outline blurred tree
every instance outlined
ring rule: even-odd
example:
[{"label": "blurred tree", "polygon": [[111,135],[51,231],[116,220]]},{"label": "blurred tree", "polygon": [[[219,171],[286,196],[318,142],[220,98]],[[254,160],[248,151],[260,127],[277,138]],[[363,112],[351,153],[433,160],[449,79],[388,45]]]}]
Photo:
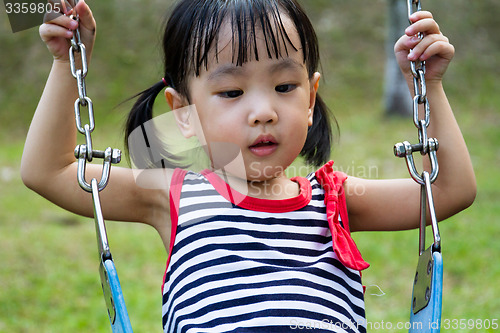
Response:
[{"label": "blurred tree", "polygon": [[406,1],[400,0],[388,0],[387,30],[386,43],[386,50],[387,56],[385,74],[384,108],[387,115],[412,115],[412,103],[406,82],[398,66],[394,53],[394,44],[402,35],[405,29],[408,25],[408,18]]}]

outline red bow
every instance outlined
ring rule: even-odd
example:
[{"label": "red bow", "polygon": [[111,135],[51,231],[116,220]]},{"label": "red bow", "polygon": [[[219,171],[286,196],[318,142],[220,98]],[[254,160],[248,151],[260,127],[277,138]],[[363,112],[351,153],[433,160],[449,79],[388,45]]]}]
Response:
[{"label": "red bow", "polygon": [[[345,266],[352,269],[360,271],[369,267],[368,263],[364,261],[356,245],[349,232],[341,226],[338,219],[339,213],[339,196],[345,201],[345,195],[343,191],[343,184],[348,176],[341,172],[335,172],[333,169],[333,161],[330,161],[318,170],[315,174],[317,179],[323,188],[325,193],[324,198],[326,209],[327,218],[332,236],[333,244],[333,249],[341,263]],[[348,229],[348,220],[343,222]]]}]

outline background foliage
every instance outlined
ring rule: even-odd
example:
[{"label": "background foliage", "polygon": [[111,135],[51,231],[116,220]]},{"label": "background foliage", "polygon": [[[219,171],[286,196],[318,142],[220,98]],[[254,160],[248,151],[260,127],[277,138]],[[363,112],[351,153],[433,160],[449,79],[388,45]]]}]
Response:
[{"label": "background foliage", "polygon": [[[1,11],[0,23],[0,332],[110,332],[99,283],[93,222],[61,210],[23,187],[18,172],[24,139],[52,60],[34,29],[12,34],[6,14]],[[432,11],[446,34],[457,49],[456,57],[447,74],[445,86],[469,147],[476,171],[479,191],[475,204],[471,208],[441,224],[445,268],[444,285],[443,319],[499,319],[500,267],[496,262],[499,256],[500,176],[498,170],[500,159],[500,67],[499,2],[492,0],[473,1],[459,0],[429,1],[423,1],[424,8]],[[382,0],[309,0],[303,2],[315,24],[322,48],[323,74],[321,93],[333,110],[341,126],[341,138],[332,155],[340,169],[359,176],[374,177],[407,177],[405,163],[392,155],[392,145],[402,140],[416,141],[416,131],[410,119],[388,119],[384,117],[382,102],[383,77],[385,60],[384,41],[387,3]],[[88,0],[98,21],[98,38],[88,78],[88,94],[94,100],[97,116],[95,146],[122,147],[122,125],[130,103],[116,108],[120,102],[160,79],[159,44],[160,23],[170,0]],[[141,225],[108,223],[110,241],[133,325],[137,332],[161,331],[160,285],[165,263],[165,253],[161,241],[154,231]],[[409,316],[411,285],[417,258],[417,232],[355,234],[355,238],[365,258],[373,266],[363,274],[367,286],[366,303],[368,322],[405,322]],[[466,328],[455,332],[481,332],[487,330]],[[393,209],[405,209],[403,203]],[[398,332],[389,329],[371,331]]]}]

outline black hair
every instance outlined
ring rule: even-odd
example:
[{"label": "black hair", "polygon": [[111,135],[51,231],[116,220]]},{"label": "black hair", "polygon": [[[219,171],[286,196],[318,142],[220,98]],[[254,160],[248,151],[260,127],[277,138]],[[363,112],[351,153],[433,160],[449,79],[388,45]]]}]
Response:
[{"label": "black hair", "polygon": [[[318,69],[320,62],[317,36],[311,23],[305,12],[296,0],[179,0],[166,23],[163,38],[164,70],[164,79],[167,85],[173,88],[189,101],[188,78],[194,75],[198,76],[203,68],[208,69],[209,52],[215,47],[215,56],[218,54],[217,46],[220,29],[225,22],[232,24],[233,38],[233,62],[240,66],[251,60],[259,60],[256,39],[256,30],[264,35],[268,58],[278,58],[288,54],[288,47],[298,50],[291,41],[282,22],[281,15],[286,15],[291,19],[299,36],[305,63],[310,79]],[[317,94],[313,118],[313,125],[309,128],[307,138],[300,155],[304,157],[307,163],[319,166],[329,160],[332,143],[332,124],[337,125],[335,118],[331,114],[321,97]],[[162,80],[137,95],[138,98],[129,115],[125,130],[125,144],[131,155],[132,160],[136,163],[136,152],[131,151],[127,139],[133,130],[153,118],[153,105],[157,95],[164,89],[165,84]],[[169,166],[178,166],[167,152],[165,157]],[[161,166],[166,166],[163,161]]]}]

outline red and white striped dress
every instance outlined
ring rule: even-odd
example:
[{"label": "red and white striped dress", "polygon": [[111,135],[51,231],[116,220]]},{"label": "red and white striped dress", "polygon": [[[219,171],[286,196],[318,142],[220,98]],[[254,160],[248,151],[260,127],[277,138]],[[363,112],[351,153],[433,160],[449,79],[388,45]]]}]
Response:
[{"label": "red and white striped dress", "polygon": [[[328,215],[325,203],[325,183],[317,180],[318,173],[292,179],[300,184],[300,194],[296,197],[283,200],[269,200],[247,197],[231,189],[217,174],[205,170],[201,174],[176,170],[172,182],[171,193],[172,243],[164,279],[162,315],[164,332],[286,332],[301,328],[312,328],[319,332],[366,332],[363,290],[360,270],[369,266],[361,258],[349,234],[346,205],[342,190],[342,184],[346,177],[341,173],[330,173],[329,197],[336,195],[336,204],[330,207]],[[327,216],[336,220],[329,222]]]}]

